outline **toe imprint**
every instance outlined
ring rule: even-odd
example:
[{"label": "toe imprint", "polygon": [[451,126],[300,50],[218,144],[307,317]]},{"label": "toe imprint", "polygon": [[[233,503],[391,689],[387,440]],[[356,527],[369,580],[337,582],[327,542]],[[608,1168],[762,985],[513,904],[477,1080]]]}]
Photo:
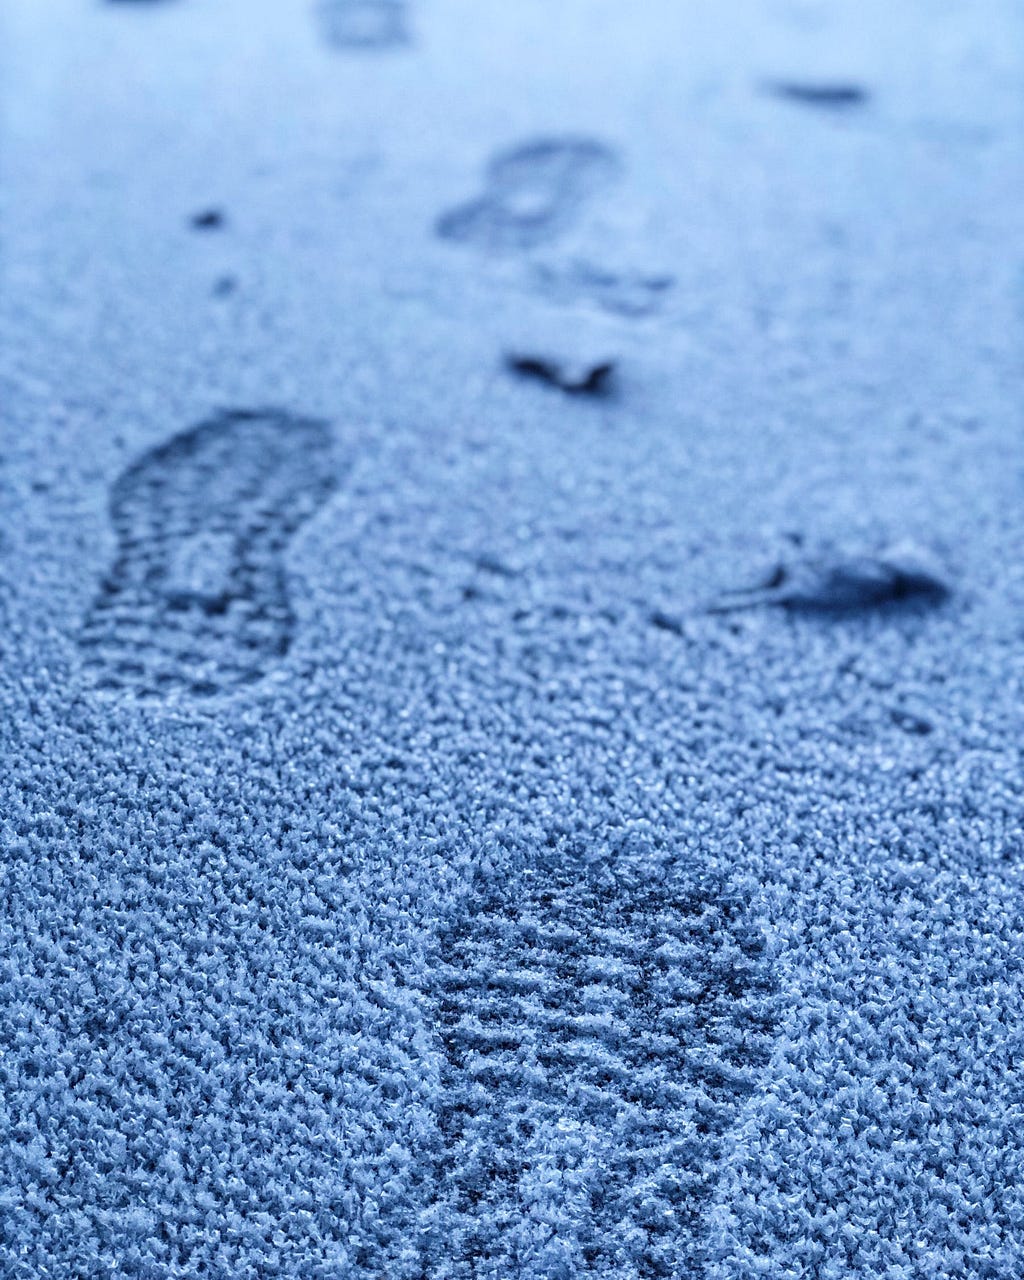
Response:
[{"label": "toe imprint", "polygon": [[438,1197],[426,1217],[427,1274],[460,1277],[491,1275],[570,1276],[585,1275],[674,1276],[696,1274],[702,1262],[701,1222],[713,1185],[721,1141],[768,1056],[774,1017],[774,996],[762,940],[742,899],[717,879],[676,870],[640,884],[585,874],[564,865],[521,876],[513,885],[476,891],[467,909],[440,937],[441,967],[436,1003],[444,1050]]},{"label": "toe imprint", "polygon": [[587,138],[538,139],[497,155],[489,162],[486,187],[481,196],[440,216],[436,229],[442,238],[495,251],[524,251],[555,238],[572,223],[590,198],[615,178],[620,168],[616,155],[604,144]]},{"label": "toe imprint", "polygon": [[225,413],[179,435],[145,455],[120,475],[111,492],[110,511],[118,542],[117,554],[78,636],[86,665],[101,687],[160,697],[177,691],[209,696],[258,679],[288,651],[295,630],[282,555],[292,535],[326,500],[336,481],[330,433],[324,423],[266,411]]}]

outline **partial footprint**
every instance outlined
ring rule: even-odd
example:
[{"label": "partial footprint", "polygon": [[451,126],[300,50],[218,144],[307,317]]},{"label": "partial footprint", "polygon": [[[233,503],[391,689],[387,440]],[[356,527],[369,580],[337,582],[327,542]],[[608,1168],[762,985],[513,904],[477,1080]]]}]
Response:
[{"label": "partial footprint", "polygon": [[612,182],[621,168],[616,155],[607,146],[589,138],[538,139],[497,155],[488,164],[486,188],[481,196],[442,215],[437,222],[437,233],[445,239],[493,251],[526,251],[548,242],[568,228],[592,196]]},{"label": "partial footprint", "polygon": [[425,1218],[426,1275],[452,1277],[684,1276],[701,1270],[703,1215],[713,1188],[722,1140],[768,1057],[774,1022],[774,996],[761,938],[743,901],[719,879],[672,867],[633,878],[561,864],[476,892],[464,914],[443,933],[436,1006],[445,1052],[440,1126],[445,1148],[437,1175],[437,1198]]},{"label": "partial footprint", "polygon": [[325,40],[334,47],[347,49],[380,50],[402,45],[409,41],[406,0],[318,0],[317,12]]},{"label": "partial footprint", "polygon": [[712,613],[724,613],[758,607],[783,607],[795,612],[834,614],[854,613],[900,605],[939,605],[952,595],[952,585],[946,572],[930,552],[909,541],[902,541],[871,555],[834,554],[776,566],[770,578],[759,586],[726,592],[707,609]]},{"label": "partial footprint", "polygon": [[324,502],[337,483],[330,432],[324,423],[271,411],[221,413],[151,451],[127,469],[113,486],[109,509],[119,545],[114,561],[78,636],[87,666],[99,687],[144,695],[213,695],[259,679],[289,649],[295,626],[286,580],[284,553],[290,537]]},{"label": "partial footprint", "polygon": [[566,303],[590,302],[601,309],[630,319],[647,317],[660,310],[675,281],[669,274],[626,270],[611,270],[579,259],[563,264],[539,264],[534,273],[537,286],[555,301]]}]

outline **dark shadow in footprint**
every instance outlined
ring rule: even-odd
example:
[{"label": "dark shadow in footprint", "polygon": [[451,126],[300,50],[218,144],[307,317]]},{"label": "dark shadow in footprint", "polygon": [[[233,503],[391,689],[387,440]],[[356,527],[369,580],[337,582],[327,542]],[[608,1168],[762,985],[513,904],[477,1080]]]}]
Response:
[{"label": "dark shadow in footprint", "polygon": [[326,43],[339,49],[382,50],[403,45],[409,42],[406,0],[319,0],[317,7],[318,18]]},{"label": "dark shadow in footprint", "polygon": [[189,220],[189,225],[196,230],[204,231],[221,230],[225,225],[227,219],[221,210],[214,208],[209,208],[198,212],[192,215]]},{"label": "dark shadow in footprint", "polygon": [[629,875],[562,860],[474,890],[459,915],[441,930],[435,1010],[443,1051],[440,1127],[443,1148],[436,1173],[436,1196],[424,1219],[425,1275],[570,1277],[587,1275],[682,1276],[700,1273],[703,1223],[724,1138],[768,1059],[775,1027],[775,992],[762,937],[743,898],[721,878],[672,864]]},{"label": "dark shadow in footprint", "polygon": [[537,139],[495,156],[488,165],[486,189],[481,196],[442,215],[437,221],[437,233],[444,239],[493,251],[525,251],[550,241],[568,227],[596,192],[611,184],[621,168],[615,153],[603,144],[587,138]]},{"label": "dark shadow in footprint", "polygon": [[85,663],[99,687],[149,696],[217,694],[257,680],[288,651],[295,627],[287,586],[283,552],[296,529],[320,508],[334,488],[337,479],[331,436],[326,424],[273,411],[223,413],[153,449],[126,470],[112,487],[109,512],[119,542],[114,562],[78,635]]},{"label": "dark shadow in footprint", "polygon": [[928,736],[934,731],[934,724],[927,718],[901,707],[892,707],[889,712],[892,722],[906,733],[917,736]]},{"label": "dark shadow in footprint", "polygon": [[865,105],[869,98],[868,91],[858,84],[843,83],[772,81],[765,84],[765,91],[776,97],[799,104],[832,110],[842,110]]},{"label": "dark shadow in footprint", "polygon": [[508,368],[517,375],[539,381],[573,396],[606,397],[612,392],[615,360],[604,360],[596,362],[571,362],[560,359],[534,355],[508,354],[505,358]]}]

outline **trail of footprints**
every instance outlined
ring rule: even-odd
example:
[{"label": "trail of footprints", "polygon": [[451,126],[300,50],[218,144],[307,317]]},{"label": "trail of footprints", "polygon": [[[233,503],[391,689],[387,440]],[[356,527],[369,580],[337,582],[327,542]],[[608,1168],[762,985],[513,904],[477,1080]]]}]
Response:
[{"label": "trail of footprints", "polygon": [[322,505],[337,484],[330,432],[324,423],[272,411],[223,413],[155,448],[129,467],[113,485],[109,509],[118,544],[114,559],[78,635],[85,663],[98,687],[146,696],[213,695],[256,681],[289,650],[295,626],[284,566],[284,552],[295,531]]},{"label": "trail of footprints", "polygon": [[442,930],[435,1002],[444,1048],[442,1130],[444,1149],[437,1172],[438,1196],[423,1225],[428,1255],[423,1274],[433,1277],[523,1276],[543,1280],[595,1275],[629,1278],[698,1275],[702,1265],[701,1220],[715,1181],[720,1144],[768,1056],[773,1024],[773,990],[764,960],[764,942],[741,899],[718,878],[674,867],[645,880],[589,871],[565,863],[536,869],[505,885],[477,888],[461,916]]},{"label": "trail of footprints", "polygon": [[[677,867],[647,879],[555,861],[531,868],[505,885],[480,885],[441,934],[433,997],[443,1054],[436,1195],[422,1225],[426,1277],[518,1276],[546,1280],[592,1275],[638,1278],[693,1275],[702,1269],[701,1227],[723,1139],[768,1057],[775,1016],[763,941],[743,901],[716,877]],[[289,651],[295,627],[283,562],[289,539],[328,498],[338,481],[329,430],[319,421],[266,411],[225,413],[171,439],[128,468],[113,487],[110,506],[117,553],[78,636],[86,664],[99,687],[143,696],[214,695],[258,680]],[[528,253],[556,241],[621,174],[618,155],[594,138],[532,139],[491,158],[480,194],[440,215],[435,228],[443,240],[491,252]],[[408,42],[405,0],[319,0],[316,8],[324,39],[337,49],[388,49]],[[623,275],[576,262],[564,270],[538,269],[553,291],[586,296],[624,315],[648,315],[671,284],[670,277]]]}]

